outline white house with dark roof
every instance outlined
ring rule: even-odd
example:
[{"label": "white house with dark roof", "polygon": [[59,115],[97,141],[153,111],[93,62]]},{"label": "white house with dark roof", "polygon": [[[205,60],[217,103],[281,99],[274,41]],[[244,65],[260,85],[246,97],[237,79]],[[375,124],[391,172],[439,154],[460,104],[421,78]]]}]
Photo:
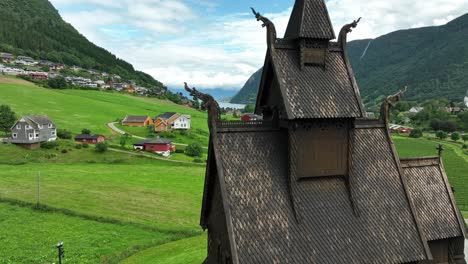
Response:
[{"label": "white house with dark roof", "polygon": [[57,138],[57,133],[56,126],[50,119],[50,118],[44,115],[33,115],[29,116],[24,116],[13,125],[11,129],[11,136],[10,143],[21,145],[27,148],[34,149],[39,147],[41,142],[55,141]]}]

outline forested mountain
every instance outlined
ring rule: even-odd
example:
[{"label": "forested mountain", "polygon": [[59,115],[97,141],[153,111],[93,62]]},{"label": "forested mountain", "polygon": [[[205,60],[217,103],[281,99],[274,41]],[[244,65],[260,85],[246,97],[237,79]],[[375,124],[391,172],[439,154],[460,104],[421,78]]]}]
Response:
[{"label": "forested mountain", "polygon": [[76,65],[85,68],[98,70],[119,75],[126,80],[135,80],[137,84],[152,87],[158,87],[162,88],[163,85],[147,74],[135,70],[132,65],[118,58],[106,50],[95,45],[88,40],[69,24],[62,20],[58,12],[48,0],[0,0],[0,52],[5,52],[12,53],[16,55],[26,55],[38,59],[47,60],[64,63],[68,65]]},{"label": "forested mountain", "polygon": [[256,102],[256,98],[258,90],[260,85],[262,74],[263,68],[261,68],[261,69],[254,73],[248,80],[242,89],[232,98],[231,103],[248,104],[255,104]]},{"label": "forested mountain", "polygon": [[[373,39],[351,41],[348,45],[349,56],[363,97],[366,105],[372,106],[381,101],[383,97],[393,93],[404,86],[408,86],[408,90],[404,100],[422,101],[434,98],[444,98],[456,101],[462,101],[468,88],[468,15],[464,15],[442,26],[403,30],[398,31]],[[242,98],[255,98],[258,89],[257,85],[255,91],[250,87],[245,88],[249,93]],[[255,100],[247,100],[242,103],[255,102]],[[245,94],[242,88],[240,93]]]}]

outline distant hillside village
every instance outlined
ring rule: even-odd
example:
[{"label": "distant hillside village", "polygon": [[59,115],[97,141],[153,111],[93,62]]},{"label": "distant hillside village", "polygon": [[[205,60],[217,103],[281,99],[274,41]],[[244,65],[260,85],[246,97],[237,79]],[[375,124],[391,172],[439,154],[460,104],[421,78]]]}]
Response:
[{"label": "distant hillside village", "polygon": [[145,87],[137,85],[135,81],[131,80],[124,80],[121,76],[91,69],[85,69],[78,66],[42,60],[36,60],[30,57],[21,55],[15,56],[13,54],[0,52],[0,75],[8,75],[17,76],[24,79],[35,82],[49,88],[60,89],[71,88],[97,90],[110,90],[143,96],[152,96],[167,99],[175,103],[195,108],[200,107],[198,103],[194,102],[181,94],[169,92],[165,86],[164,89],[156,87]]}]

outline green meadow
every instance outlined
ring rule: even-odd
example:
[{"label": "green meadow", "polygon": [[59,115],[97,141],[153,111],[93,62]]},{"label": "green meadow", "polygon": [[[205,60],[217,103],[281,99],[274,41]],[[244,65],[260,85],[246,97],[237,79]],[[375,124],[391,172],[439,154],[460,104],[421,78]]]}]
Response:
[{"label": "green meadow", "polygon": [[[18,116],[30,114],[43,114],[47,115],[55,122],[58,127],[70,130],[74,133],[78,133],[84,128],[90,129],[94,133],[98,133],[106,135],[112,134],[111,130],[107,127],[107,123],[122,119],[127,115],[147,115],[152,117],[165,112],[176,112],[192,115],[192,129],[196,137],[194,141],[200,141],[200,144],[207,145],[208,137],[208,131],[205,113],[183,106],[178,105],[168,101],[151,98],[141,97],[111,92],[106,92],[82,90],[59,90],[47,89],[29,85],[10,83],[0,80],[0,104],[9,104]],[[191,138],[186,138],[185,142],[191,142]],[[145,137],[148,132],[140,133]],[[145,130],[147,128],[142,128],[141,131]]]},{"label": "green meadow", "polygon": [[[97,154],[92,146],[76,150],[74,142],[61,140],[59,148],[50,150],[41,149],[32,151],[8,144],[0,144],[0,242],[0,263],[48,263],[57,262],[55,244],[64,241],[66,263],[91,263],[164,264],[201,263],[206,255],[206,237],[199,225],[205,170],[204,166],[193,164],[182,164],[112,151]],[[194,128],[206,132],[206,114],[161,100],[112,93],[72,90],[51,90],[19,84],[0,84],[0,104],[9,104],[19,114],[47,114],[61,127],[69,129],[76,133],[85,128],[111,136],[111,132],[105,124],[129,113],[153,115],[165,111],[175,111],[191,114],[194,122]],[[468,210],[468,194],[465,190],[467,185],[468,157],[457,144],[445,140],[444,162],[450,182],[456,188],[455,197],[462,210]],[[433,156],[437,154],[438,141],[395,136],[394,141],[400,157]],[[144,128],[132,128],[129,133],[145,133]]]}]

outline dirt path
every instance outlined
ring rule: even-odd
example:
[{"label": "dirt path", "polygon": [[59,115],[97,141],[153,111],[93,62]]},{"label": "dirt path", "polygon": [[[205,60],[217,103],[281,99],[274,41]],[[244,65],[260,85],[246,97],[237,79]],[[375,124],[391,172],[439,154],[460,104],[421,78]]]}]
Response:
[{"label": "dirt path", "polygon": [[111,148],[108,149],[111,151],[125,153],[131,155],[145,157],[153,159],[158,160],[176,163],[190,165],[206,166],[205,165],[204,163],[198,163],[185,161],[173,160],[165,158],[155,156],[142,153],[137,153],[129,151],[122,150]]}]

